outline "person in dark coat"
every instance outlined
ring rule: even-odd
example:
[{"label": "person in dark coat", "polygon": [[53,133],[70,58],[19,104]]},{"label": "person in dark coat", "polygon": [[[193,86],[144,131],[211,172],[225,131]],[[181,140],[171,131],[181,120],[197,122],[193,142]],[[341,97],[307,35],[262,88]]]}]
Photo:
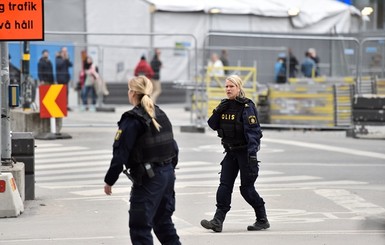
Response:
[{"label": "person in dark coat", "polygon": [[154,75],[152,79],[151,80],[153,83],[153,91],[151,95],[151,97],[154,103],[156,103],[158,98],[162,91],[161,87],[160,76],[160,70],[162,66],[162,61],[161,63],[160,56],[161,52],[159,49],[155,49],[155,53],[153,58],[151,61],[151,67],[154,72]]},{"label": "person in dark coat", "polygon": [[49,58],[49,54],[48,50],[43,50],[42,52],[42,56],[39,61],[38,64],[38,77],[40,81],[40,83],[47,84],[53,84],[54,82],[53,67],[52,63]]},{"label": "person in dark coat", "polygon": [[73,66],[73,65],[69,58],[67,47],[62,47],[55,60],[56,66],[56,83],[66,85],[67,89],[67,107],[69,110],[68,105],[69,85],[70,79],[71,79],[69,71],[69,68]]}]

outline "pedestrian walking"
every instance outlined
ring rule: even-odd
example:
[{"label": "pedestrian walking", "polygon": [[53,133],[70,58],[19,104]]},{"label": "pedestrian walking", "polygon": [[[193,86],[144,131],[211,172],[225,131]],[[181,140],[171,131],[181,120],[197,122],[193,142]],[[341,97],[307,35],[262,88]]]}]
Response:
[{"label": "pedestrian walking", "polygon": [[212,77],[219,76],[223,76],[225,75],[223,67],[223,64],[219,57],[217,53],[212,53],[210,57],[210,59],[208,63],[209,71],[210,71],[209,75]]},{"label": "pedestrian walking", "polygon": [[150,64],[154,74],[151,80],[153,83],[153,91],[151,95],[151,97],[154,103],[156,103],[158,98],[162,91],[161,87],[160,76],[160,70],[162,66],[162,63],[160,59],[161,52],[159,49],[155,49],[155,52]]},{"label": "pedestrian walking", "polygon": [[108,195],[112,195],[112,188],[122,171],[133,181],[130,200],[129,219],[130,236],[133,245],[153,245],[153,238],[150,232],[153,230],[161,244],[179,245],[180,243],[172,218],[175,207],[175,194],[174,190],[175,180],[175,174],[174,170],[178,160],[178,147],[173,135],[172,126],[167,116],[159,107],[155,105],[150,97],[152,90],[152,82],[143,75],[132,79],[128,83],[128,100],[135,107],[124,113],[118,123],[119,128],[115,136],[113,147],[113,156],[104,180],[105,182],[104,192]]},{"label": "pedestrian walking", "polygon": [[230,209],[231,200],[235,179],[240,171],[241,184],[240,191],[242,196],[246,201],[254,209],[256,220],[253,224],[248,226],[246,230],[259,230],[266,229],[270,227],[267,217],[265,207],[265,203],[256,190],[254,184],[258,176],[259,168],[259,162],[257,158],[257,152],[259,151],[262,134],[255,105],[251,100],[245,97],[242,79],[236,75],[232,75],[226,78],[225,85],[227,98],[222,100],[213,112],[212,116],[208,120],[209,127],[217,131],[218,135],[225,150],[226,154],[221,163],[220,182],[216,195],[216,211],[212,220],[202,220],[201,224],[204,228],[212,230],[216,232],[221,232],[226,215]]},{"label": "pedestrian walking", "polygon": [[[85,111],[88,108],[89,111],[94,112],[96,111],[96,104],[97,96],[95,86],[97,79],[99,79],[99,74],[97,70],[97,68],[93,62],[92,58],[88,55],[84,63],[84,69],[85,79],[82,94],[82,100],[81,111]],[[90,94],[91,96],[91,105],[88,106],[88,98]]]},{"label": "pedestrian walking", "polygon": [[315,76],[316,64],[312,58],[311,59],[311,55],[307,50],[305,53],[305,57],[302,63],[301,64],[301,71],[304,76],[308,78],[316,77]]},{"label": "pedestrian walking", "polygon": [[154,72],[151,67],[148,63],[145,56],[143,54],[140,59],[140,60],[136,66],[134,70],[134,76],[142,76],[142,75],[147,77],[147,78],[151,80],[153,78],[154,74]]},{"label": "pedestrian walking", "polygon": [[[220,59],[223,65],[223,67],[227,68],[229,66],[228,53],[226,49],[223,49],[221,52],[221,54]],[[229,73],[229,70],[225,69],[224,72],[225,75],[229,75],[230,71]]]},{"label": "pedestrian walking", "polygon": [[58,84],[61,84],[66,85],[67,89],[67,108],[70,112],[71,109],[68,107],[69,89],[69,83],[71,78],[69,70],[69,68],[73,66],[72,62],[70,60],[67,47],[62,47],[58,53],[55,60],[56,66],[56,80]]}]

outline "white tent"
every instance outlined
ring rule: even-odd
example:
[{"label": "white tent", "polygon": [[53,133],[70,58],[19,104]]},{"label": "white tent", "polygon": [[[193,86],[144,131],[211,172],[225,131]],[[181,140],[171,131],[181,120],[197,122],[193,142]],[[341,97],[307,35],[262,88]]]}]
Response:
[{"label": "white tent", "polygon": [[[203,12],[205,15],[214,13],[219,14],[214,18],[224,19],[230,15],[243,15],[243,20],[250,20],[243,25],[242,31],[253,31],[261,32],[265,31],[274,32],[324,33],[345,33],[354,32],[358,30],[360,22],[360,13],[356,8],[334,0],[231,0],[198,0],[190,1],[168,0],[146,0],[152,5],[154,10],[173,13],[182,12]],[[225,30],[239,31],[240,28],[228,25]],[[215,29],[221,32],[221,26],[209,26],[210,29]],[[256,23],[267,18],[267,21],[263,21],[264,27]]]},{"label": "white tent", "polygon": [[[359,31],[362,20],[360,13],[356,8],[334,0],[189,0],[116,0],[112,1],[98,0],[87,0],[87,13],[86,20],[88,32],[136,33],[192,34],[197,41],[188,36],[174,35],[149,37],[151,36],[115,36],[111,37],[99,36],[89,36],[87,40],[90,43],[134,46],[135,50],[124,52],[118,49],[114,50],[109,49],[108,53],[103,53],[103,71],[107,80],[126,80],[126,76],[132,76],[132,70],[142,54],[148,54],[153,47],[165,47],[174,48],[179,44],[192,48],[202,46],[205,35],[210,31],[244,32],[292,33],[315,34],[336,34],[351,33]],[[162,80],[172,81],[191,78],[186,70],[194,52],[184,56],[173,52],[173,58],[162,56],[165,61],[161,73]],[[125,72],[116,75],[116,66],[123,63]]]}]

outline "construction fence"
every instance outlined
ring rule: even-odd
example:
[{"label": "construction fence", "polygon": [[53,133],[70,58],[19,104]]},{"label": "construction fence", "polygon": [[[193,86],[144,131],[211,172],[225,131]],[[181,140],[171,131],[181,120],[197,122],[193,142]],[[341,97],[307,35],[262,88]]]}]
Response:
[{"label": "construction fence", "polygon": [[[229,66],[222,68],[230,74],[238,74],[244,79],[247,96],[253,99],[260,108],[262,121],[271,124],[308,125],[332,127],[339,126],[347,126],[351,124],[351,102],[353,94],[364,93],[385,94],[385,60],[384,37],[359,39],[355,37],[308,35],[275,35],[244,33],[222,33],[212,32],[207,34],[202,42],[192,35],[151,33],[147,34],[90,33],[56,33],[46,33],[47,40],[51,36],[62,37],[60,41],[31,42],[31,75],[37,78],[37,63],[43,49],[48,49],[51,54],[51,60],[54,66],[56,52],[63,46],[67,47],[74,64],[71,73],[72,80],[70,85],[74,93],[79,83],[84,58],[87,54],[93,58],[108,86],[119,85],[119,95],[111,94],[108,99],[117,104],[128,102],[123,88],[129,78],[133,76],[135,65],[144,54],[150,62],[155,48],[161,48],[163,66],[161,73],[161,81],[165,84],[172,84],[175,94],[187,91],[187,95],[184,101],[191,110],[191,124],[200,126],[205,125],[207,118],[221,98],[225,97],[224,86],[225,76],[211,76],[211,67],[207,66],[210,55],[215,52],[219,54],[224,49],[228,51]],[[276,84],[274,80],[274,65],[279,57],[288,57],[290,49],[300,64],[307,48],[315,48],[320,59],[320,77],[306,78],[299,72],[285,84]],[[11,62],[20,67],[17,61],[21,59],[21,43],[10,42]],[[73,42],[66,37],[78,35],[89,37],[101,36],[100,42]],[[167,93],[168,98],[177,97]],[[83,38],[87,40],[96,40],[93,38]]]}]

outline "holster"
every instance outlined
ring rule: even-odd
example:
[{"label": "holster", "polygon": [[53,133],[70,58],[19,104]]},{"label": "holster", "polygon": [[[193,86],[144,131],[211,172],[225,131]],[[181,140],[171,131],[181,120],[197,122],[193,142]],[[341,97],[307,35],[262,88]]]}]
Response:
[{"label": "holster", "polygon": [[223,138],[224,136],[223,129],[217,129],[217,131],[218,137]]},{"label": "holster", "polygon": [[130,169],[130,173],[129,174],[126,168],[123,172],[134,184],[139,185],[139,186],[143,184],[143,178],[146,173],[143,165],[141,164],[139,164],[139,165],[135,167]]}]

